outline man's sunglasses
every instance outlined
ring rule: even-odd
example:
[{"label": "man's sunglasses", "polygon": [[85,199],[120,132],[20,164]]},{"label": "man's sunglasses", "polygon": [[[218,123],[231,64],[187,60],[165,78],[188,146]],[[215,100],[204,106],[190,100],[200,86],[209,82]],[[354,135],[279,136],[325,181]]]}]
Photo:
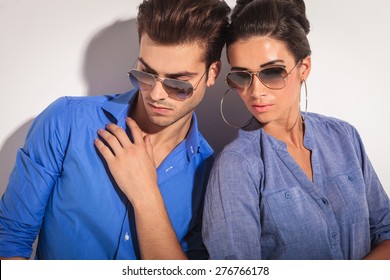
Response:
[{"label": "man's sunglasses", "polygon": [[135,69],[131,69],[128,73],[130,80],[134,87],[138,88],[141,91],[146,91],[151,90],[155,86],[157,81],[161,82],[164,89],[167,93],[169,97],[178,100],[182,100],[190,98],[207,72],[207,68],[199,80],[194,86],[189,82],[176,79],[166,78],[161,78],[157,75],[149,73]]},{"label": "man's sunglasses", "polygon": [[284,88],[286,85],[286,79],[295,68],[300,61],[295,65],[288,73],[285,68],[281,66],[270,67],[259,70],[236,70],[228,72],[225,80],[229,87],[241,91],[245,90],[251,86],[253,80],[253,76],[256,75],[263,85],[270,89],[276,90]]}]

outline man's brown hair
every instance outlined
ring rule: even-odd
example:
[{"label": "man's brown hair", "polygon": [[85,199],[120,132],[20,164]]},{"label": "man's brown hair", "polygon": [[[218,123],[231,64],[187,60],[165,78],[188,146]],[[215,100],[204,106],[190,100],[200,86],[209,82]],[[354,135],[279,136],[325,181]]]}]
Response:
[{"label": "man's brown hair", "polygon": [[137,19],[139,39],[145,32],[152,40],[165,45],[177,45],[197,42],[205,48],[205,55],[204,59],[207,67],[213,62],[220,60],[222,50],[225,43],[225,39],[228,26],[228,18],[230,11],[229,7],[223,0],[144,0],[139,7],[139,11]]}]

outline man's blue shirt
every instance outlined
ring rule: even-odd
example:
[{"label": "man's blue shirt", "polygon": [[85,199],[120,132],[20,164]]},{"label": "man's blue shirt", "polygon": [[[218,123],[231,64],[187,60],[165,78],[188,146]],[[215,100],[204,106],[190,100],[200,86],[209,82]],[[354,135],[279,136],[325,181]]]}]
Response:
[{"label": "man's blue shirt", "polygon": [[212,170],[206,194],[203,225],[204,241],[211,258],[216,259],[361,259],[376,245],[382,241],[390,239],[390,202],[366,154],[361,140],[356,130],[346,122],[316,114],[308,113],[305,122],[304,146],[311,150],[311,159],[314,183],[310,180],[289,153],[286,144],[266,133],[258,122],[253,122],[252,126],[240,131],[238,138],[226,147],[217,158]]},{"label": "man's blue shirt", "polygon": [[[0,205],[0,256],[13,256],[30,257],[32,244],[39,233],[37,259],[140,259],[133,209],[127,198],[118,187],[109,172],[104,160],[94,146],[94,140],[97,136],[97,130],[112,122],[126,129],[125,119],[137,95],[136,90],[125,94],[90,97],[63,97],[54,102],[36,118],[27,136],[25,146],[18,151],[14,170],[12,171],[7,189],[2,198]],[[187,136],[167,157],[157,169],[159,186],[171,223],[185,252],[199,252],[202,248],[199,226],[201,219],[202,199],[213,158],[213,151],[198,130],[196,118],[194,113],[190,130]]]}]

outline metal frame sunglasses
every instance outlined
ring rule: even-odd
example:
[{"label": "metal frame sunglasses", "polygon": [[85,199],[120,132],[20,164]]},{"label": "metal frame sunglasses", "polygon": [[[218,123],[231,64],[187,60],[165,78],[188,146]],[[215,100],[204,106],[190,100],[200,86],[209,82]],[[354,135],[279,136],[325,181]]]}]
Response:
[{"label": "metal frame sunglasses", "polygon": [[209,69],[205,71],[195,85],[193,85],[189,82],[181,80],[169,78],[162,78],[157,75],[135,69],[131,69],[128,73],[130,80],[134,87],[138,88],[141,91],[147,91],[153,89],[157,82],[157,81],[161,82],[164,89],[167,93],[169,97],[178,100],[184,100],[190,98]]},{"label": "metal frame sunglasses", "polygon": [[265,86],[270,89],[277,90],[284,88],[286,85],[286,79],[301,61],[300,59],[288,73],[284,66],[277,66],[267,67],[263,69],[251,70],[234,70],[227,73],[225,80],[229,87],[242,91],[248,89],[251,85],[253,80],[253,76],[257,76],[261,83]]}]

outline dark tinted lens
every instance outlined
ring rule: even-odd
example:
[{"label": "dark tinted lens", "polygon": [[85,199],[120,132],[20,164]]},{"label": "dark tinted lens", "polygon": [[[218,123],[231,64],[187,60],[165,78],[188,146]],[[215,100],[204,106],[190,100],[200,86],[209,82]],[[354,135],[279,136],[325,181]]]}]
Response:
[{"label": "dark tinted lens", "polygon": [[189,98],[192,94],[193,92],[193,88],[191,84],[187,82],[174,79],[164,79],[163,84],[164,88],[167,92],[172,98],[183,99]]},{"label": "dark tinted lens", "polygon": [[243,89],[249,86],[251,82],[251,74],[247,72],[241,71],[243,72],[238,71],[236,72],[232,72],[228,73],[226,77],[226,81],[230,88]]},{"label": "dark tinted lens", "polygon": [[145,72],[140,71],[136,70],[132,70],[129,72],[129,76],[132,83],[134,87],[138,88],[142,91],[143,90],[149,90],[154,86],[155,82],[156,82],[154,77],[152,75]]},{"label": "dark tinted lens", "polygon": [[261,70],[258,74],[259,77],[264,84],[270,88],[275,89],[279,89],[283,88],[285,84],[285,80],[284,79],[287,75],[287,73],[285,69],[280,67],[275,67],[271,68],[267,68],[263,70]]}]

